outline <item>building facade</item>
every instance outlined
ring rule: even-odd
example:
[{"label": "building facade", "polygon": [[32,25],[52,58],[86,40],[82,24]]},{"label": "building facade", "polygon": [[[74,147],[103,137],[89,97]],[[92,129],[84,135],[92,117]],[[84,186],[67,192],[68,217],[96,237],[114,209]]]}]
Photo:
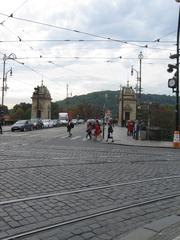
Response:
[{"label": "building facade", "polygon": [[137,104],[136,94],[132,87],[127,84],[127,86],[121,88],[120,92],[119,105],[119,124],[120,122],[121,126],[125,126],[128,120],[134,121],[136,120],[136,116]]},{"label": "building facade", "polygon": [[43,85],[43,81],[41,85],[42,86],[36,86],[38,87],[34,88],[35,92],[34,90],[32,97],[32,105],[31,114],[31,118],[52,119],[51,118],[51,101],[52,99],[50,94],[49,91],[46,86]]}]

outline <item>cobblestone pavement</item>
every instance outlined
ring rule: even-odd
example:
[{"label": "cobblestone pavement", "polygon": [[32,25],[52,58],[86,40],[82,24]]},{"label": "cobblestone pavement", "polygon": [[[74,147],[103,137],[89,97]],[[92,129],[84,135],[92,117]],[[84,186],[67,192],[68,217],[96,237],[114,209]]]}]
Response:
[{"label": "cobblestone pavement", "polygon": [[92,141],[87,141],[84,137],[84,126],[74,127],[72,138],[67,137],[66,128],[57,128],[28,132],[5,132],[0,138],[0,233],[0,239],[44,239],[53,240],[58,239],[62,240],[101,239],[111,239],[115,240],[125,236],[130,232],[143,225],[167,216],[176,215],[180,208],[180,162],[180,150],[169,149],[121,146]]}]

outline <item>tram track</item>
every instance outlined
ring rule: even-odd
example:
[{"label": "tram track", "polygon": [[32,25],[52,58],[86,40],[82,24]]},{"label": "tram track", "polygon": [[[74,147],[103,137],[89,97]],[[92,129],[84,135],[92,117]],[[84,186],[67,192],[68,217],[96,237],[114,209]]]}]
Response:
[{"label": "tram track", "polygon": [[46,226],[33,229],[34,230],[25,231],[19,234],[15,234],[8,237],[1,239],[4,240],[10,240],[19,239],[25,237],[29,237],[33,235],[41,233],[46,231],[51,230],[55,228],[62,227],[68,225],[73,224],[90,219],[99,217],[105,215],[114,213],[130,209],[144,206],[159,202],[164,201],[171,199],[176,198],[180,196],[180,191],[179,193],[165,196],[144,201],[133,204],[126,205],[97,212],[80,217],[74,218],[66,221],[58,222],[58,223]]},{"label": "tram track", "polygon": [[93,187],[88,187],[80,189],[77,189],[69,191],[65,191],[54,193],[41,195],[37,196],[33,196],[24,198],[14,199],[0,202],[0,206],[21,202],[29,201],[33,200],[37,200],[45,198],[53,197],[58,196],[68,195],[81,193],[90,191],[94,191],[106,189],[111,188],[120,187],[124,186],[133,185],[139,184],[152,182],[166,180],[170,180],[180,178],[180,175],[174,175],[176,176],[171,176],[155,178],[148,179],[142,180],[137,180],[128,182],[124,182],[112,184],[100,186]]}]

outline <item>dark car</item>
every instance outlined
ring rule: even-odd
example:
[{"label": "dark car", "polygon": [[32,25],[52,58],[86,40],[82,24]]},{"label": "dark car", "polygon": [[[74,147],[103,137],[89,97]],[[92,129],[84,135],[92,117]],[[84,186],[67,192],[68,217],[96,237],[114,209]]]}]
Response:
[{"label": "dark car", "polygon": [[12,125],[11,130],[12,132],[17,131],[29,131],[27,130],[32,131],[33,129],[33,125],[30,120],[20,120],[18,121]]},{"label": "dark car", "polygon": [[44,127],[43,123],[41,119],[31,119],[31,123],[33,124],[33,129],[37,129],[35,130],[39,129],[42,129]]}]

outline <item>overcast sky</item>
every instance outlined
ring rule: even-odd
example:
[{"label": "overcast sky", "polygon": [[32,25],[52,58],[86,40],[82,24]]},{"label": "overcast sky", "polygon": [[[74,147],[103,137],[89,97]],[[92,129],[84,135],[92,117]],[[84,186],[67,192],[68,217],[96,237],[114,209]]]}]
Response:
[{"label": "overcast sky", "polygon": [[141,50],[144,57],[142,61],[142,83],[143,93],[167,94],[171,96],[172,92],[167,86],[167,81],[173,74],[167,73],[167,64],[172,62],[169,58],[170,53],[176,53],[176,36],[178,17],[178,4],[173,0],[61,0],[0,0],[0,69],[0,85],[2,90],[3,54],[9,55],[13,53],[17,56],[17,61],[9,60],[6,61],[6,73],[12,66],[13,72],[13,76],[7,75],[7,83],[8,89],[5,93],[4,104],[10,107],[21,102],[27,102],[31,103],[31,97],[34,89],[37,85],[41,85],[42,79],[45,86],[49,89],[53,101],[61,100],[66,97],[66,86],[69,86],[69,96],[85,94],[96,91],[107,90],[118,90],[121,85],[126,85],[128,80],[134,88],[136,84],[136,73],[131,77],[131,65],[139,72],[139,61],[138,56]]}]

